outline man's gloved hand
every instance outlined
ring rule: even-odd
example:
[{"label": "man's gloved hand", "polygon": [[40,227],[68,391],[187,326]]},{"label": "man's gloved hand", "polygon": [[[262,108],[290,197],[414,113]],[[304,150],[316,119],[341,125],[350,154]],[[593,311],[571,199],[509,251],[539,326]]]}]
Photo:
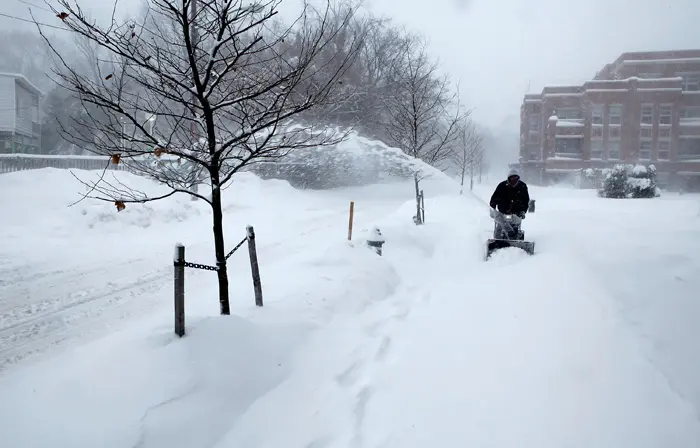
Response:
[{"label": "man's gloved hand", "polygon": [[526,215],[527,214],[523,211],[517,214],[518,217],[522,219],[525,219]]}]

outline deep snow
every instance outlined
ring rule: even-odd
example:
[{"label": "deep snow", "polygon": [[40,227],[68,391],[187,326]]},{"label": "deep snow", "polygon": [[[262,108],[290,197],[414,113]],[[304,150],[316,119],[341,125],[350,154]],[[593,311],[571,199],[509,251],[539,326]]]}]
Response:
[{"label": "deep snow", "polygon": [[[531,190],[539,208],[524,221],[526,235],[538,241],[534,258],[510,249],[483,263],[483,244],[492,226],[483,204],[446,179],[425,180],[427,225],[413,226],[412,182],[314,192],[292,190],[287,184],[243,175],[226,194],[228,246],[234,246],[248,223],[256,225],[265,308],[254,308],[249,269],[244,254],[232,257],[232,317],[217,317],[216,287],[212,272],[187,272],[187,336],[181,340],[172,335],[172,247],[177,240],[185,243],[189,260],[211,264],[210,226],[205,205],[180,198],[147,207],[132,205],[118,215],[111,205],[85,202],[65,209],[77,190],[71,175],[58,169],[0,175],[0,207],[7,212],[0,243],[0,357],[12,356],[0,381],[0,431],[4,446],[119,447],[406,447],[441,446],[700,447],[697,329],[691,325],[700,310],[694,300],[700,266],[697,198],[691,196],[622,201],[596,198],[593,192],[556,188]],[[364,246],[363,240],[375,224],[387,240],[382,258]],[[345,241],[348,201],[356,200],[356,227],[352,244]],[[152,189],[145,181],[121,173],[130,181]],[[476,197],[488,197],[489,187],[478,187]]]}]

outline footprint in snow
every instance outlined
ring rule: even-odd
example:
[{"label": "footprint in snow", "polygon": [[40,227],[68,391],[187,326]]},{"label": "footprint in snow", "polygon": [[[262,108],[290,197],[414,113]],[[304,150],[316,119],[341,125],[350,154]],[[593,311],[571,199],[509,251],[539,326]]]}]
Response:
[{"label": "footprint in snow", "polygon": [[380,362],[385,360],[390,350],[392,343],[392,339],[388,336],[384,336],[380,345],[375,355],[375,360]]},{"label": "footprint in snow", "polygon": [[356,383],[358,379],[360,371],[364,364],[364,361],[356,361],[348,367],[341,373],[335,377],[336,381],[339,385],[344,387],[348,387]]}]

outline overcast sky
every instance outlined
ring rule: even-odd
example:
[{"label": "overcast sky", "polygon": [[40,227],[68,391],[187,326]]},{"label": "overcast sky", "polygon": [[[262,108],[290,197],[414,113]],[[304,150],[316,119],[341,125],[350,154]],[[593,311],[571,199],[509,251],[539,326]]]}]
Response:
[{"label": "overcast sky", "polygon": [[[463,100],[474,109],[474,117],[486,126],[498,126],[508,118],[517,120],[520,103],[530,84],[530,92],[539,92],[544,85],[580,83],[590,78],[607,63],[626,51],[700,48],[700,0],[409,0],[365,0],[367,6],[376,12],[391,17],[397,22],[422,33],[430,39],[432,50],[455,81],[460,80]],[[26,2],[41,6],[44,0],[0,0],[3,5],[2,13],[29,18]],[[97,18],[107,17],[113,3],[109,0],[85,0],[80,4],[92,7]],[[134,9],[140,0],[122,0],[123,10]],[[17,25],[18,21],[0,17],[0,26]],[[44,12],[42,16],[52,23],[57,20]],[[294,3],[298,0],[284,0]]]}]

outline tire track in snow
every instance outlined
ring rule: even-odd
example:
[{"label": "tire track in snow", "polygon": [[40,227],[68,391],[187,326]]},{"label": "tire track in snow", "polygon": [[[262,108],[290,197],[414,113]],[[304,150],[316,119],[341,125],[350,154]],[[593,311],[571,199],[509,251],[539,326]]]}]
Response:
[{"label": "tire track in snow", "polygon": [[[19,364],[35,356],[56,348],[69,341],[76,340],[89,335],[97,335],[118,324],[125,319],[157,304],[161,297],[156,293],[171,283],[167,281],[172,275],[172,268],[168,266],[141,275],[134,280],[128,275],[120,276],[126,280],[119,282],[110,281],[101,286],[79,291],[68,289],[63,294],[48,300],[43,300],[33,304],[19,304],[4,311],[2,325],[0,329],[0,374]],[[105,274],[114,275],[114,271],[103,265],[101,268],[71,273],[69,285],[84,283],[95,284],[89,277],[98,276],[103,278]],[[53,272],[33,274],[33,277],[45,276],[48,282],[37,287],[41,294],[49,293],[58,286],[54,283],[65,283],[66,277],[60,275],[53,277]],[[133,263],[140,260],[134,260],[117,265],[133,271]],[[4,290],[3,295],[13,291]]]}]

